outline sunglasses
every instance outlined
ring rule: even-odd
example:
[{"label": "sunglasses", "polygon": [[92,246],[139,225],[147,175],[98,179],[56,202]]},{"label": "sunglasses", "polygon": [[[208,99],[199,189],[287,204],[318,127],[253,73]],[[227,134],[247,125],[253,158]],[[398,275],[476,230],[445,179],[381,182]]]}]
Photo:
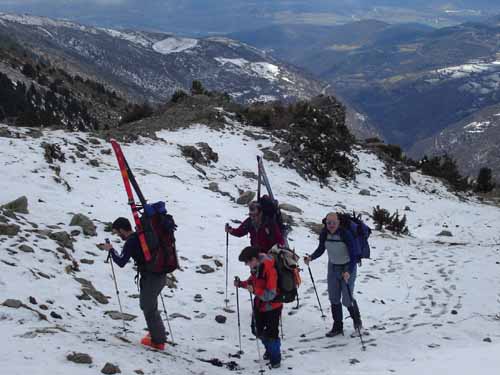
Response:
[{"label": "sunglasses", "polygon": [[329,225],[334,225],[338,223],[338,221],[334,220],[330,220],[326,221],[326,224]]}]

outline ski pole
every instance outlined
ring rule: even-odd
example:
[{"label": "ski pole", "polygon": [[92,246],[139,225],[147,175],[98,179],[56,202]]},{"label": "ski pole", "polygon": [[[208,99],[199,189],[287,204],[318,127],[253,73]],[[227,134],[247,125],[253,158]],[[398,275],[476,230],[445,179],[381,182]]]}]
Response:
[{"label": "ski pole", "polygon": [[307,264],[309,273],[313,286],[317,299],[321,313],[321,317],[324,319],[326,317],[323,311],[319,296],[317,290],[312,272],[309,264]]},{"label": "ski pole", "polygon": [[283,322],[282,314],[280,314],[280,325],[281,335],[281,339],[284,340]]},{"label": "ski pole", "polygon": [[[225,299],[226,309],[228,306],[228,301],[229,303],[228,294],[228,257],[229,239],[229,232],[226,232],[226,283],[225,288],[226,286],[225,293]],[[226,226],[228,225],[226,222]]]},{"label": "ski pole", "polygon": [[[347,289],[352,305],[355,309],[359,315],[359,308],[356,301],[354,299],[352,294],[351,289],[347,281],[344,280],[344,281],[346,285]],[[361,342],[363,352],[364,351],[366,351],[366,347],[363,340],[360,327],[358,325],[357,329]]]},{"label": "ski pole", "polygon": [[169,318],[165,303],[164,302],[163,296],[160,292],[160,295],[162,303],[166,317],[166,319],[167,323],[171,338],[172,344],[175,345],[173,334],[171,327]]},{"label": "ski pole", "polygon": [[257,349],[259,366],[260,370],[259,371],[260,374],[264,373],[264,370],[262,366],[261,356],[260,349],[258,333],[256,316],[255,311],[255,307],[251,292],[249,291],[250,296],[250,300],[252,308],[252,315],[253,325],[255,330],[255,334]]},{"label": "ski pole", "polygon": [[258,181],[257,196],[257,200],[260,200],[261,194],[261,186],[262,180],[261,173],[260,162],[260,158],[261,157],[257,156],[258,168]]},{"label": "ski pole", "polygon": [[[239,288],[240,287],[236,286],[236,293],[237,313],[238,328],[239,346],[239,353],[240,355],[243,354],[241,340],[241,326],[240,317],[239,298]],[[235,277],[235,281],[239,282],[240,281],[238,277]]]},{"label": "ski pole", "polygon": [[[123,326],[124,335],[126,335],[126,330],[125,323],[122,306],[120,298],[119,291],[118,287],[114,270],[113,261],[111,258],[111,252],[108,252],[108,256],[106,262],[109,262],[111,266],[112,276],[113,279],[116,292],[117,298],[119,305]],[[105,242],[110,245],[110,240],[106,237]]]}]

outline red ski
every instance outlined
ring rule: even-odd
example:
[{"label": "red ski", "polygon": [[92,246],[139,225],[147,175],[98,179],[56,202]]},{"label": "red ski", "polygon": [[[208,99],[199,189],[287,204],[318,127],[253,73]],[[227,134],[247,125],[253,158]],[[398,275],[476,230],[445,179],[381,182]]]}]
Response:
[{"label": "red ski", "polygon": [[112,139],[110,141],[116,156],[118,163],[122,176],[125,188],[128,198],[128,204],[130,205],[134,219],[136,227],[136,231],[142,248],[145,260],[148,263],[151,259],[151,253],[146,241],[141,222],[139,216],[139,210],[135,202],[130,182],[128,167],[127,163],[120,146],[116,140]]}]

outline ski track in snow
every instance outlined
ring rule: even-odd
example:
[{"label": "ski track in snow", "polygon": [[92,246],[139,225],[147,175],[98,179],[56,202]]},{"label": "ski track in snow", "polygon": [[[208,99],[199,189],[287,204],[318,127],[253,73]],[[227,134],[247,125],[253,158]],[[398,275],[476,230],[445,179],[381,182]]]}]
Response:
[{"label": "ski track in snow", "polygon": [[[99,158],[100,167],[90,167],[86,158],[61,163],[61,176],[74,189],[70,192],[53,180],[54,173],[44,159],[42,142],[59,143],[67,156],[73,155],[77,145],[90,138],[88,134],[45,130],[41,138],[18,139],[0,137],[0,161],[3,177],[0,181],[0,205],[25,194],[29,200],[29,215],[20,215],[25,243],[35,249],[34,254],[18,251],[18,237],[1,236],[0,299],[15,298],[30,306],[29,295],[47,305],[62,316],[63,320],[40,321],[31,311],[0,306],[0,332],[4,338],[0,358],[4,374],[86,374],[99,372],[106,361],[118,364],[125,375],[141,368],[145,373],[206,374],[231,373],[228,369],[201,362],[197,358],[238,362],[241,374],[257,373],[255,341],[250,339],[250,303],[245,293],[240,293],[243,355],[240,359],[228,357],[238,351],[237,314],[224,312],[225,269],[215,267],[214,260],[225,262],[225,243],[224,224],[232,219],[244,219],[247,209],[206,188],[210,182],[217,182],[221,191],[237,196],[237,189],[256,190],[256,181],[242,177],[242,171],[256,171],[256,159],[260,147],[271,146],[270,140],[254,140],[243,135],[244,128],[236,124],[225,133],[197,125],[183,130],[157,133],[165,142],[143,139],[138,143],[121,145],[146,197],[152,201],[164,199],[179,226],[176,236],[183,271],[175,271],[179,289],[163,290],[168,312],[186,315],[170,320],[177,345],[160,354],[146,350],[136,343],[144,333],[145,324],[139,308],[132,264],[123,269],[115,269],[124,311],[139,317],[127,324],[129,345],[114,336],[121,334],[122,324],[103,315],[106,310],[119,310],[106,256],[94,245],[109,236],[98,222],[98,237],[75,236],[73,257],[92,259],[94,264],[80,264],[80,270],[73,276],[87,279],[110,299],[107,305],[76,299],[81,293],[81,285],[63,270],[70,262],[57,257],[56,242],[25,231],[35,222],[42,230],[53,224],[69,232],[72,213],[81,213],[105,223],[121,216],[131,217],[115,156],[100,153],[111,146],[101,141],[101,145],[84,144],[89,159]],[[360,151],[359,168],[370,173],[359,175],[356,182],[347,183],[335,177],[331,179],[332,190],[304,180],[295,172],[271,162],[264,163],[276,197],[301,208],[304,215],[292,214],[297,222],[306,221],[317,222],[338,203],[361,212],[370,212],[376,204],[393,211],[411,207],[406,212],[411,236],[398,238],[375,230],[371,239],[373,259],[365,261],[358,273],[356,296],[369,336],[365,336],[367,351],[361,351],[359,339],[349,337],[353,327],[349,318],[345,320],[346,336],[328,339],[323,336],[331,324],[326,282],[327,254],[311,264],[327,320],[321,319],[309,275],[302,272],[301,306],[298,311],[287,305],[283,317],[284,334],[282,374],[321,374],[334,372],[345,374],[405,374],[440,373],[467,374],[479,369],[486,374],[495,374],[500,365],[499,322],[493,318],[499,311],[499,254],[498,209],[471,201],[462,201],[433,179],[413,173],[411,186],[401,186],[384,176],[382,163],[372,154]],[[203,176],[182,157],[178,145],[194,144],[200,141],[207,142],[219,155],[219,161],[211,167],[203,167],[208,177]],[[311,253],[317,245],[317,236],[301,225],[294,228],[288,239],[299,254]],[[248,269],[237,261],[239,250],[248,244],[248,239],[230,237],[229,276],[248,276]],[[67,361],[66,356],[71,351],[85,352],[93,356],[93,365],[79,365]],[[199,264],[208,264],[217,269],[215,273],[201,274],[195,272]],[[66,332],[40,333],[35,330],[55,326],[63,327]],[[225,325],[214,322],[218,313],[229,317]],[[234,290],[230,285],[230,308],[236,309]],[[436,237],[442,229],[450,230],[454,237]],[[370,189],[372,196],[358,195],[360,189]],[[202,294],[203,302],[194,302],[195,294]],[[482,342],[488,336],[493,343]],[[39,270],[50,278],[40,277]],[[204,254],[214,258],[201,259]]]}]

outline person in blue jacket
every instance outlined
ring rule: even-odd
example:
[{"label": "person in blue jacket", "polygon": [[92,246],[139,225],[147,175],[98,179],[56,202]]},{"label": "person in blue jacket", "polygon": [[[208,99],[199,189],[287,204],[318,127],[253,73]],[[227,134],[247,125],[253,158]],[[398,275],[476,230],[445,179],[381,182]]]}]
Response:
[{"label": "person in blue jacket", "polygon": [[[350,230],[343,226],[340,222],[339,215],[335,213],[329,213],[323,221],[325,226],[320,234],[319,243],[318,247],[311,255],[304,258],[304,262],[309,265],[310,261],[314,260],[320,257],[326,250],[329,258],[327,279],[328,281],[328,290],[332,313],[333,321],[333,326],[331,330],[325,334],[328,337],[333,337],[343,333],[343,317],[342,304],[347,307],[354,324],[356,330],[362,327],[362,323],[359,311],[355,302],[352,298],[354,291],[357,267],[359,259],[359,250],[353,235]],[[346,285],[349,285],[350,294]]]}]

